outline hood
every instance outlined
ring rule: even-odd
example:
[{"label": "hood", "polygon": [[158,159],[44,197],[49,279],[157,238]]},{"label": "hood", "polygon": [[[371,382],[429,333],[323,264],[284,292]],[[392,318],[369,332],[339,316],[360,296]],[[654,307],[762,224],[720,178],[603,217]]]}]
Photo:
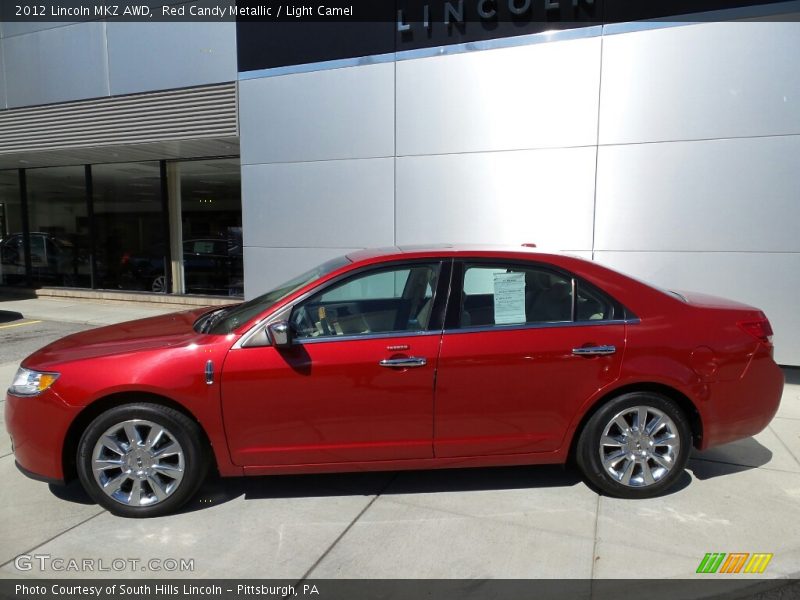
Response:
[{"label": "hood", "polygon": [[23,361],[22,365],[29,368],[46,368],[55,364],[97,357],[131,353],[144,350],[162,348],[188,343],[199,335],[193,329],[194,322],[204,313],[212,309],[206,307],[199,309],[136,320],[89,330],[64,337],[38,350]]}]

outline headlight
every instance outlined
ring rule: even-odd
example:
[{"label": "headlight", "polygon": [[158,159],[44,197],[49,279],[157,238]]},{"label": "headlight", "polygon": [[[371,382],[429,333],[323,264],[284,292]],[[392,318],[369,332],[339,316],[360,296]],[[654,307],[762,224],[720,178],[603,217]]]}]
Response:
[{"label": "headlight", "polygon": [[58,373],[34,371],[20,367],[15,375],[14,380],[9,389],[10,394],[21,396],[34,396],[39,394],[49,388],[56,380],[59,376]]}]

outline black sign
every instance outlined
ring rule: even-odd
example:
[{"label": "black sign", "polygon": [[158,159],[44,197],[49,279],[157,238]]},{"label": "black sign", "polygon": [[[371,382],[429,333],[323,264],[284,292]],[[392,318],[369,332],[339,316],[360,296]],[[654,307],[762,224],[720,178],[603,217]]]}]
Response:
[{"label": "black sign", "polygon": [[708,12],[776,3],[770,0],[400,0],[389,2],[381,0],[335,0],[323,6],[299,4],[265,5],[263,0],[238,0],[237,32],[239,71],[246,71],[399,52],[417,49],[539,33],[545,31],[649,19],[674,18],[681,21],[712,21],[720,17]]}]

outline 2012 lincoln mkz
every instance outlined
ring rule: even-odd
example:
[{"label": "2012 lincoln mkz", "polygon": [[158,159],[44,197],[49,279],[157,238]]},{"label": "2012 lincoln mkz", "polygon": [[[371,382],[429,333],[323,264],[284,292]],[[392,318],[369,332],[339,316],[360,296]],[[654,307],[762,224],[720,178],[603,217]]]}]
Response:
[{"label": "2012 lincoln mkz", "polygon": [[173,512],[195,494],[210,469],[224,476],[543,464],[575,462],[590,486],[603,494],[640,499],[664,493],[682,476],[691,448],[703,449],[751,436],[765,428],[778,410],[784,377],[773,359],[772,328],[759,309],[712,296],[662,291],[591,261],[523,248],[440,247],[363,250],[328,262],[253,300],[224,308],[207,308],[108,326],[70,335],[25,358],[8,392],[5,413],[18,467],[33,478],[63,481],[77,477],[94,500],[115,514],[137,518]]}]

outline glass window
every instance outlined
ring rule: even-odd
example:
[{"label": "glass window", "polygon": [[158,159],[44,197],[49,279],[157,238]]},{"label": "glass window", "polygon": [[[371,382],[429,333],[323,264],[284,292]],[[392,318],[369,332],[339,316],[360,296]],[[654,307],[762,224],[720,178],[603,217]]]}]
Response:
[{"label": "glass window", "polygon": [[467,265],[464,276],[460,324],[464,327],[571,321],[572,317],[572,279],[558,273],[541,268],[497,265]]},{"label": "glass window", "polygon": [[22,229],[21,207],[18,170],[5,170],[0,172],[0,282],[4,285],[26,285]]},{"label": "glass window", "polygon": [[27,170],[27,196],[30,227],[32,275],[34,284],[48,286],[91,287],[91,260],[84,166],[70,167],[38,168]]},{"label": "glass window", "polygon": [[298,339],[394,332],[406,332],[426,330],[429,324],[433,301],[433,292],[436,288],[440,266],[436,263],[414,265],[368,272],[353,277],[309,298],[293,311],[290,322]]},{"label": "glass window", "polygon": [[229,333],[266,310],[277,302],[313,282],[348,264],[350,261],[345,255],[326,262],[313,269],[298,276],[263,295],[243,303],[214,312],[196,323],[200,331],[207,333],[220,334],[225,334]]},{"label": "glass window", "polygon": [[184,242],[184,280],[186,293],[238,296],[243,295],[243,261],[240,165],[238,159],[215,159],[183,162],[179,164],[181,199],[182,235]]},{"label": "glass window", "polygon": [[582,282],[577,282],[576,321],[588,321],[622,319],[624,318],[624,312],[621,305],[596,289]]},{"label": "glass window", "polygon": [[97,257],[97,287],[108,289],[140,290],[154,292],[166,292],[166,244],[164,240],[165,216],[162,207],[160,175],[160,166],[157,162],[92,165],[92,178],[94,198],[94,212],[97,236],[95,246]]}]

